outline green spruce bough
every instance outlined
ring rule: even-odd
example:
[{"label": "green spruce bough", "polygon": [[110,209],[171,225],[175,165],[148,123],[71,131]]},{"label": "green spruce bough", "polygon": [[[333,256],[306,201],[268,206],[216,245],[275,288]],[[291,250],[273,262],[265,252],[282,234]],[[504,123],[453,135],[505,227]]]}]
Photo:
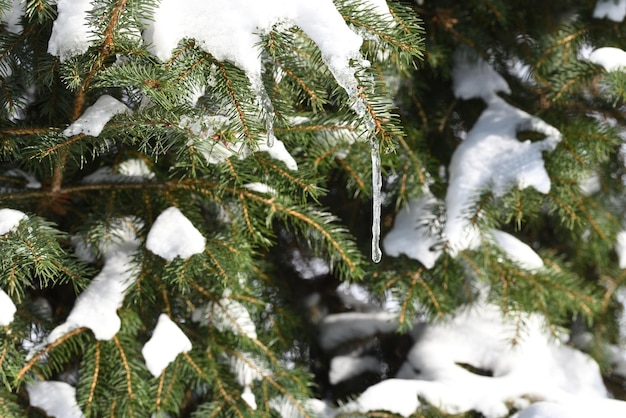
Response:
[{"label": "green spruce bough", "polygon": [[625,62],[621,34],[626,2],[550,1],[283,1],[279,0],[45,1],[3,1],[0,66],[1,138],[0,188],[0,417],[46,416],[66,417],[431,416],[479,413],[487,417],[624,416],[623,384],[622,312],[624,265],[622,118]]}]

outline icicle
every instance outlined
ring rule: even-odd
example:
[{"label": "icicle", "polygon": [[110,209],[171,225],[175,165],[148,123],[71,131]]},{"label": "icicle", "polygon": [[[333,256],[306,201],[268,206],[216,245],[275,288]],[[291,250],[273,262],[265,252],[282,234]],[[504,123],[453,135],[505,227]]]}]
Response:
[{"label": "icicle", "polygon": [[373,198],[372,234],[372,260],[376,263],[380,262],[382,255],[380,247],[380,233],[381,213],[382,199],[381,197],[382,185],[381,162],[379,146],[374,135],[370,138],[371,146],[372,174],[372,180],[373,188],[372,192]]}]

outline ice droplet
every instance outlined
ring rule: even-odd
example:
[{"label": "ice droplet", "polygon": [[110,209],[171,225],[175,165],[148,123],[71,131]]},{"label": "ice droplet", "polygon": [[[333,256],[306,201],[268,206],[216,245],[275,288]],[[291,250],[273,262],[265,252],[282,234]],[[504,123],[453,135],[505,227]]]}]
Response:
[{"label": "ice droplet", "polygon": [[381,262],[382,254],[380,247],[380,235],[381,213],[382,200],[381,196],[382,186],[381,160],[380,155],[379,145],[374,135],[370,138],[371,146],[372,176],[373,191],[372,189],[373,203],[372,228],[372,260],[376,263]]}]

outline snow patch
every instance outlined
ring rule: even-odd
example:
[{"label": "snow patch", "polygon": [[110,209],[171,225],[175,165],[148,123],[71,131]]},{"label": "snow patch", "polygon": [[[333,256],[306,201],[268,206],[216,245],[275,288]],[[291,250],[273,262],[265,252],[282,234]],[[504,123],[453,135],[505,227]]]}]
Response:
[{"label": "snow patch", "polygon": [[31,406],[42,409],[49,417],[64,418],[83,418],[84,416],[77,403],[76,398],[76,389],[65,382],[55,381],[41,381],[39,382],[29,383],[26,388],[28,393]]},{"label": "snow patch", "polygon": [[153,179],[155,176],[143,159],[129,159],[118,165],[115,170],[110,167],[102,167],[82,179],[83,182],[88,183],[113,182],[142,182],[146,180]]},{"label": "snow patch", "polygon": [[330,365],[329,378],[330,385],[335,385],[343,381],[344,381],[368,371],[374,372],[378,372],[381,366],[379,361],[376,357],[370,356],[357,357],[355,356],[337,356],[332,358]]},{"label": "snow patch", "polygon": [[483,60],[477,57],[469,57],[467,53],[459,50],[455,52],[453,57],[455,65],[452,71],[453,83],[453,90],[456,97],[465,100],[475,98],[481,98],[488,99],[494,96],[499,92],[510,94],[511,92],[508,84],[501,75],[496,72],[493,67]]},{"label": "snow patch", "polygon": [[615,250],[617,254],[618,258],[619,266],[622,269],[626,268],[626,230],[622,230],[617,233],[617,241],[615,245]]},{"label": "snow patch", "polygon": [[72,57],[86,52],[91,44],[92,33],[94,29],[87,21],[88,13],[93,7],[92,0],[57,0],[57,10],[58,14],[54,23],[48,46],[48,53],[59,57],[61,62],[63,62]]},{"label": "snow patch", "polygon": [[[484,70],[486,64],[481,62],[457,61],[454,73],[456,86],[473,86],[475,90],[468,92],[455,87],[455,95],[463,94],[463,98],[480,97],[487,103],[487,107],[455,151],[449,167],[449,185],[445,199],[447,219],[444,231],[452,254],[476,246],[478,234],[475,224],[469,220],[475,215],[469,212],[481,192],[491,190],[496,197],[501,196],[514,186],[520,189],[531,187],[544,194],[549,192],[551,185],[550,179],[544,165],[542,152],[554,150],[561,139],[561,133],[554,127],[540,119],[510,105],[497,95],[492,86],[501,84],[491,79],[496,74]],[[532,131],[545,135],[545,139],[533,142],[529,140],[521,142],[516,138],[519,131]],[[480,66],[481,70],[472,71],[473,66]]]},{"label": "snow patch", "polygon": [[[454,316],[440,323],[417,325],[413,332],[415,343],[395,379],[386,380],[369,388],[355,400],[339,410],[347,412],[364,412],[378,410],[386,410],[406,417],[411,415],[420,404],[419,397],[449,414],[458,414],[474,410],[489,418],[509,416],[509,405],[516,405],[520,410],[528,405],[528,399],[542,399],[567,404],[576,399],[606,407],[607,396],[598,365],[589,357],[581,352],[563,344],[548,333],[544,319],[538,315],[519,313],[505,317],[497,306],[480,305],[458,310]],[[474,373],[462,365],[466,365],[491,372],[491,377]],[[626,403],[621,402],[615,411],[626,407]]]},{"label": "snow patch", "polygon": [[524,269],[531,271],[535,271],[541,269],[544,265],[543,261],[539,255],[529,246],[512,235],[502,231],[494,229],[490,231],[495,242],[506,254],[508,258]]},{"label": "snow patch", "polygon": [[23,28],[19,22],[24,13],[25,0],[12,0],[10,9],[4,11],[1,21],[6,26],[6,30],[10,33],[16,34],[21,32]]},{"label": "snow patch", "polygon": [[78,297],[72,310],[64,323],[56,327],[48,336],[47,343],[51,343],[67,333],[81,327],[86,327],[91,329],[98,340],[111,340],[119,330],[121,325],[121,321],[116,312],[122,305],[125,293],[129,286],[133,284],[137,276],[137,272],[133,265],[133,258],[140,244],[135,234],[137,226],[131,219],[121,219],[114,224],[110,233],[111,240],[101,244],[104,265],[101,271],[94,277],[89,285]]},{"label": "snow patch", "polygon": [[404,254],[413,259],[420,261],[427,269],[431,269],[440,255],[442,250],[437,249],[437,245],[442,239],[430,229],[438,224],[437,216],[433,214],[432,207],[438,202],[431,194],[420,198],[412,199],[396,216],[393,227],[384,238],[383,245],[386,254],[393,257],[397,257]]},{"label": "snow patch", "polygon": [[179,327],[165,314],[161,314],[151,337],[146,343],[142,349],[142,353],[145,359],[146,365],[153,376],[158,377],[167,366],[174,361],[178,354],[187,352],[192,349],[192,343]]},{"label": "snow patch", "polygon": [[190,221],[182,213],[177,207],[170,207],[164,211],[158,216],[150,230],[147,237],[146,244],[147,249],[165,259],[171,261],[178,257],[185,259],[195,254],[201,253],[205,250],[206,240]]},{"label": "snow patch", "polygon": [[593,17],[601,19],[604,18],[617,22],[622,22],[626,14],[626,0],[598,0],[593,13]]},{"label": "snow patch", "polygon": [[230,298],[229,292],[225,291],[223,296],[219,302],[211,303],[202,308],[196,309],[192,315],[192,320],[206,326],[212,325],[222,332],[229,331],[237,335],[244,335],[252,339],[257,339],[256,327],[246,307],[237,301]]},{"label": "snow patch", "polygon": [[622,71],[626,70],[626,52],[620,48],[612,47],[603,47],[593,50],[588,56],[588,60],[605,68],[605,70],[609,72],[614,71]]},{"label": "snow patch", "polygon": [[0,288],[0,326],[7,326],[13,321],[15,312],[17,311],[16,307],[9,296]]},{"label": "snow patch", "polygon": [[398,327],[397,315],[393,313],[383,312],[372,312],[368,313],[352,312],[332,314],[325,317],[320,325],[320,344],[326,350],[334,349],[343,343],[351,340],[370,337],[379,333],[390,333],[396,331]]},{"label": "snow patch", "polygon": [[21,221],[27,219],[27,215],[20,211],[8,208],[4,208],[0,210],[0,235],[3,235],[15,230]]},{"label": "snow patch", "polygon": [[115,115],[125,113],[129,111],[128,107],[116,99],[108,95],[101,95],[94,104],[86,109],[82,115],[67,128],[62,132],[65,136],[69,137],[80,134],[83,134],[98,137],[105,126]]}]

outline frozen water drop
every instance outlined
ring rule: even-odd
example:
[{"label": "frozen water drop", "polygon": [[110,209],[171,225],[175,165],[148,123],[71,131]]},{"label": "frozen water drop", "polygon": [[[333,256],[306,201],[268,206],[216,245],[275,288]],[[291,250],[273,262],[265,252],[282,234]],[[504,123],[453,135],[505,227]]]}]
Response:
[{"label": "frozen water drop", "polygon": [[382,196],[381,198],[382,184],[381,162],[379,146],[375,138],[372,136],[371,143],[372,178],[373,190],[372,189],[373,200],[372,231],[372,260],[376,263],[380,262],[382,255],[380,247],[380,230],[381,216]]}]

